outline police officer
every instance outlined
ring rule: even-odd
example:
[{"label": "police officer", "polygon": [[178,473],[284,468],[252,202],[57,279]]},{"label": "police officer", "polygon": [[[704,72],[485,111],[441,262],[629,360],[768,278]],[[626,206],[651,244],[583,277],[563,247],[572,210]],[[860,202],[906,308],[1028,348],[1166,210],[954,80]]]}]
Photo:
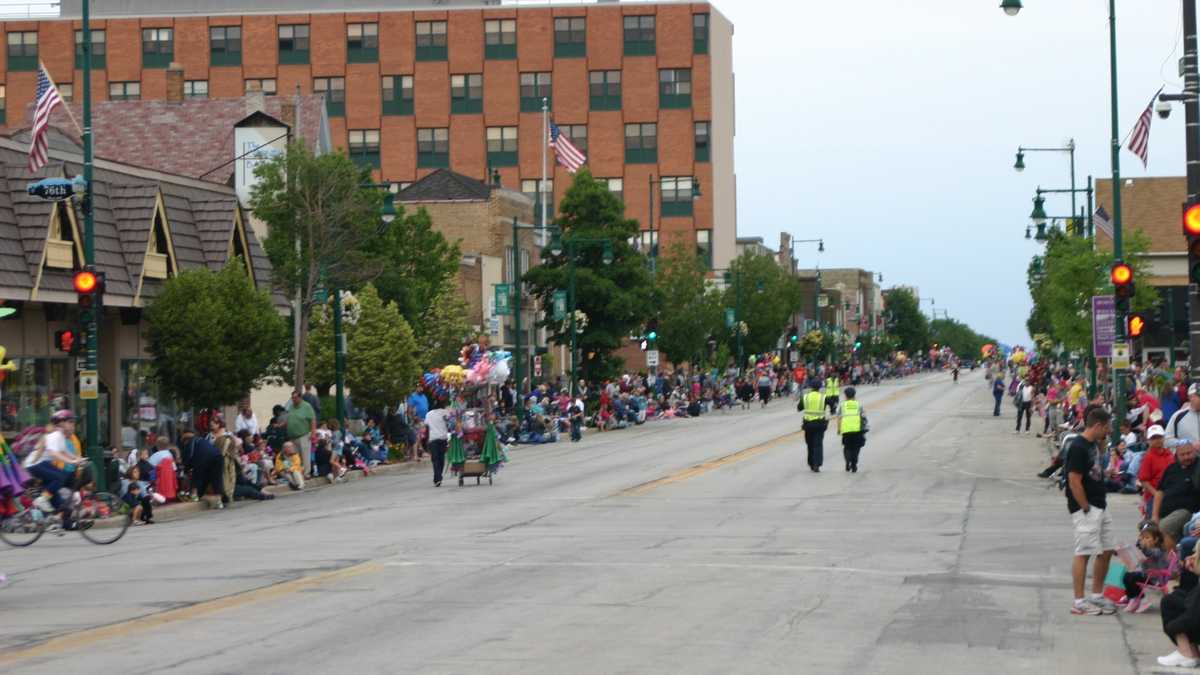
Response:
[{"label": "police officer", "polygon": [[838,408],[840,380],[837,371],[831,368],[831,369],[825,381],[824,402],[828,407],[830,416],[835,414]]},{"label": "police officer", "polygon": [[810,385],[812,390],[804,396],[802,401],[803,421],[802,427],[804,431],[807,450],[808,465],[813,472],[819,472],[820,467],[823,463],[823,438],[828,425],[825,405],[826,397],[822,394],[820,381],[814,379]]},{"label": "police officer", "polygon": [[837,417],[838,432],[842,437],[846,472],[857,472],[859,454],[865,443],[865,429],[863,423],[863,410],[861,404],[855,399],[856,391],[854,387],[848,387],[845,392],[846,401],[841,404]]}]

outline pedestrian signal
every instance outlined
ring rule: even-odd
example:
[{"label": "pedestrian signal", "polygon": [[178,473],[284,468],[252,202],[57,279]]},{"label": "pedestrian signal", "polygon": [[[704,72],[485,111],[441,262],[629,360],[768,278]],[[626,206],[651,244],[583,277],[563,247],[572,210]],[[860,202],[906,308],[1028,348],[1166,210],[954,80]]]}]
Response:
[{"label": "pedestrian signal", "polygon": [[1146,318],[1142,315],[1137,313],[1129,314],[1127,322],[1127,333],[1130,338],[1137,338],[1142,336],[1147,324]]},{"label": "pedestrian signal", "polygon": [[64,353],[70,354],[74,352],[75,346],[78,341],[78,337],[76,331],[68,329],[56,331],[54,337],[55,348]]}]

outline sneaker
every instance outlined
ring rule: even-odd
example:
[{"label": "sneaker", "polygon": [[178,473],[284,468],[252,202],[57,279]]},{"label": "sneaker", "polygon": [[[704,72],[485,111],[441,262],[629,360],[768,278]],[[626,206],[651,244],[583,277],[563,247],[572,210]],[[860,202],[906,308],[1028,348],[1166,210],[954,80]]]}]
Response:
[{"label": "sneaker", "polygon": [[1144,613],[1153,608],[1154,606],[1154,601],[1147,599],[1141,599],[1135,609],[1129,609],[1128,611],[1135,613]]},{"label": "sneaker", "polygon": [[49,499],[46,495],[42,494],[33,502],[33,506],[46,513],[52,513],[55,511]]},{"label": "sneaker", "polygon": [[225,503],[222,501],[218,501],[216,507],[219,510],[223,510],[225,507]]},{"label": "sneaker", "polygon": [[329,484],[333,484],[335,482],[334,475],[330,473],[326,475],[326,478]]},{"label": "sneaker", "polygon": [[1072,605],[1071,612],[1074,615],[1099,615],[1103,614],[1103,609],[1099,606],[1094,604],[1086,599],[1076,599]]},{"label": "sneaker", "polygon": [[1194,668],[1200,665],[1200,660],[1184,656],[1179,651],[1175,651],[1166,656],[1157,657],[1157,661],[1161,666],[1173,667]]},{"label": "sneaker", "polygon": [[1140,597],[1135,597],[1129,600],[1124,606],[1125,611],[1129,613],[1139,613],[1139,608],[1142,602]]},{"label": "sneaker", "polygon": [[1103,614],[1114,614],[1116,611],[1116,605],[1109,599],[1102,595],[1093,595],[1088,599],[1091,603],[1101,608]]}]

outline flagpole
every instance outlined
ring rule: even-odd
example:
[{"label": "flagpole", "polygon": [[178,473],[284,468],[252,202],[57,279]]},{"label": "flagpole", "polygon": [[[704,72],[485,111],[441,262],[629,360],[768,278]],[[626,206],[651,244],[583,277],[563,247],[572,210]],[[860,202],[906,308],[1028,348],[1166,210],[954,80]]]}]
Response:
[{"label": "flagpole", "polygon": [[[83,130],[71,111],[70,107],[66,101],[64,101],[62,106],[80,136],[82,141]],[[39,60],[39,67],[45,74],[52,88],[58,91],[57,85],[42,61]],[[60,98],[61,96],[61,92],[59,92]]]},{"label": "flagpole", "polygon": [[544,97],[542,103],[543,120],[542,165],[542,175],[540,188],[541,204],[541,226],[546,227],[547,209],[546,189],[547,183],[547,147],[549,143],[548,116],[548,99]]}]

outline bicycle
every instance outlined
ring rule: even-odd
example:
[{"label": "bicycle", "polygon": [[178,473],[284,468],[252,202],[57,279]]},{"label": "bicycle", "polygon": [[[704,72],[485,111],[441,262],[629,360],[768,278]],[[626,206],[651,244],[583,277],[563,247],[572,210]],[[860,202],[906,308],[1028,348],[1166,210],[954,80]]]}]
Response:
[{"label": "bicycle", "polygon": [[[11,502],[12,515],[0,517],[0,539],[10,546],[25,547],[32,545],[46,533],[51,532],[60,537],[73,530],[92,543],[99,545],[112,544],[122,538],[132,523],[132,511],[126,503],[110,493],[103,492],[71,491],[71,520],[75,523],[72,529],[63,528],[60,514],[49,514],[34,506],[34,501],[42,494],[42,487],[39,481],[32,481],[23,492],[14,496]],[[79,469],[88,465],[85,461]]]}]

